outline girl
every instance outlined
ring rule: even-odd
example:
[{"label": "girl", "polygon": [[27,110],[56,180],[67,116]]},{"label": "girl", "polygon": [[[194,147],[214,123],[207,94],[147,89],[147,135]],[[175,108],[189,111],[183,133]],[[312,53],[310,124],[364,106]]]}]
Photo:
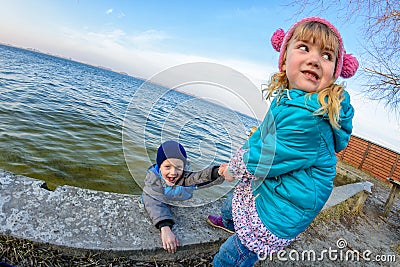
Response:
[{"label": "girl", "polygon": [[273,75],[269,84],[268,98],[275,95],[268,112],[260,126],[244,145],[231,159],[228,165],[222,164],[219,171],[227,181],[238,180],[232,202],[232,212],[235,229],[235,234],[228,238],[214,258],[214,266],[253,266],[258,259],[263,259],[287,246],[302,232],[307,228],[327,201],[333,187],[333,180],[336,174],[336,153],[346,147],[352,131],[353,108],[350,103],[349,95],[341,85],[335,84],[335,80],[340,76],[348,78],[354,75],[358,67],[358,61],[353,57],[345,53],[341,36],[332,24],[322,18],[312,17],[303,19],[292,26],[286,34],[280,29],[276,31],[271,39],[274,48],[280,53],[279,62],[279,72]]}]

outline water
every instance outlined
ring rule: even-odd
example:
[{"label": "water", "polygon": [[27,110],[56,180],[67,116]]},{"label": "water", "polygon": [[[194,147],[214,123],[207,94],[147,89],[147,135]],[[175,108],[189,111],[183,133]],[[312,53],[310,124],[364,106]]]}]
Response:
[{"label": "water", "polygon": [[[139,194],[146,169],[155,162],[155,152],[160,143],[169,139],[179,140],[187,150],[192,169],[198,170],[213,164],[219,164],[227,161],[234,150],[244,142],[246,130],[257,123],[254,119],[191,96],[115,72],[36,52],[0,45],[0,168],[22,175],[44,180],[51,189],[64,184],[90,189],[129,194]],[[227,188],[223,185],[210,190],[210,195]],[[150,99],[155,92],[161,92],[162,97],[155,101]]]}]

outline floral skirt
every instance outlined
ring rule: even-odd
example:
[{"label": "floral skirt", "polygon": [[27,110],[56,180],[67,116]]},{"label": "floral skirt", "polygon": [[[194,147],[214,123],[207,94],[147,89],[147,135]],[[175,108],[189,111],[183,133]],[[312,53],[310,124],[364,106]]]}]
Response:
[{"label": "floral skirt", "polygon": [[261,257],[264,257],[283,249],[294,241],[294,239],[284,239],[278,237],[268,230],[259,217],[256,209],[255,198],[252,191],[251,180],[257,179],[253,175],[248,172],[243,161],[243,155],[246,151],[240,148],[232,158],[229,164],[229,168],[234,178],[239,180],[234,192],[232,203],[232,214],[236,232],[243,245],[244,245],[250,250],[256,253]]}]

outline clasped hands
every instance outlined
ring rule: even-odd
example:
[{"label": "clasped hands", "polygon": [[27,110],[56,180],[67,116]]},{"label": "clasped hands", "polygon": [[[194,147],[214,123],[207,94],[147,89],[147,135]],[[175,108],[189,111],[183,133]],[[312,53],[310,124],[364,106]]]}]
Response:
[{"label": "clasped hands", "polygon": [[234,180],[234,179],[230,173],[229,172],[228,163],[224,163],[220,165],[218,172],[219,175],[224,177],[225,180],[229,182],[233,182]]}]

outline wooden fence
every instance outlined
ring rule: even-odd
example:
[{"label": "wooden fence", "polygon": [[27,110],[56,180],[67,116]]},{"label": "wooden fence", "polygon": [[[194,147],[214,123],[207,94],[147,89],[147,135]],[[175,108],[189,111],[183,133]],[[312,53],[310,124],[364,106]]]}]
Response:
[{"label": "wooden fence", "polygon": [[391,177],[395,180],[400,181],[400,154],[394,151],[362,138],[352,135],[349,144],[344,150],[337,154],[338,158],[339,159],[367,172],[380,179],[385,180],[389,177]]}]

